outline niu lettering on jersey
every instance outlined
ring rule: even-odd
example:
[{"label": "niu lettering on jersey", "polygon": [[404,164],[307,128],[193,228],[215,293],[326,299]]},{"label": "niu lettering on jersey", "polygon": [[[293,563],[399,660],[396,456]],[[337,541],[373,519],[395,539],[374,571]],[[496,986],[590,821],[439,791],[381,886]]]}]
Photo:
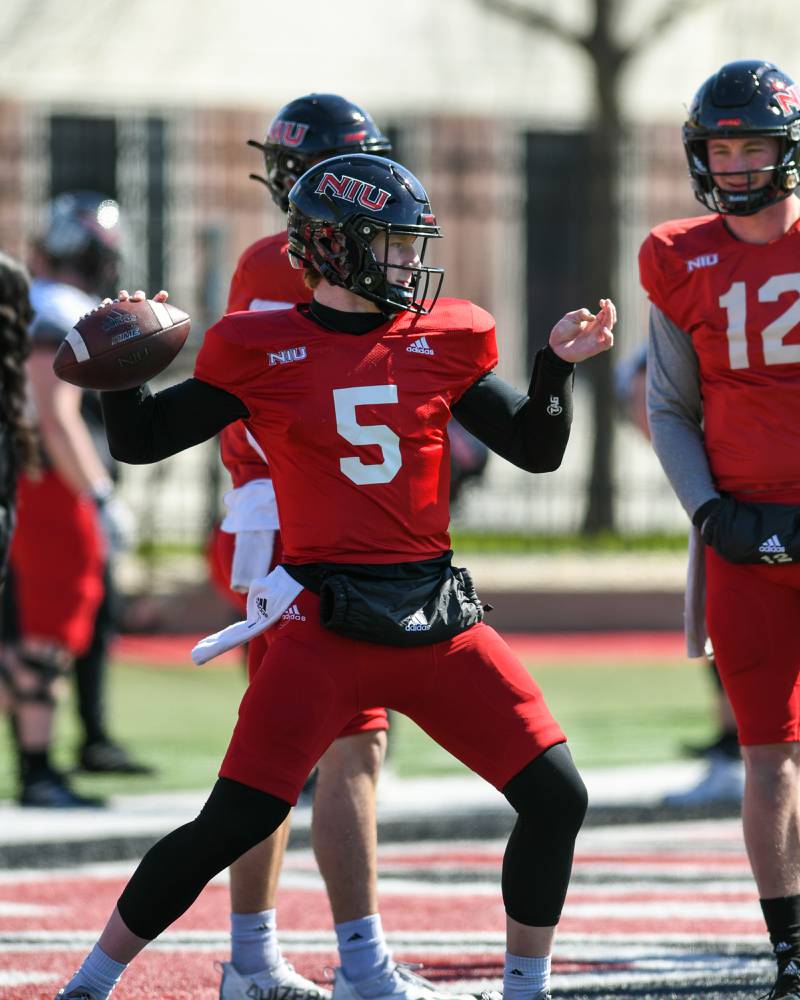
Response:
[{"label": "niu lettering on jersey", "polygon": [[652,302],[690,336],[698,358],[703,401],[705,442],[711,469],[720,490],[771,492],[800,489],[800,225],[796,225],[780,239],[764,246],[735,240],[718,215],[667,222],[652,231],[640,249],[640,278]]},{"label": "niu lettering on jersey", "polygon": [[[472,303],[445,299],[429,317],[402,313],[370,333],[355,337],[326,331],[295,309],[279,312],[228,315],[208,331],[196,364],[195,377],[238,395],[250,412],[247,426],[269,461],[278,502],[285,562],[396,562],[434,557],[449,548],[449,446],[446,428],[452,403],[497,361],[493,318]],[[304,347],[302,360],[269,365],[269,356]],[[407,350],[422,338],[433,355]]]},{"label": "niu lettering on jersey", "polygon": [[[252,310],[272,310],[310,301],[312,293],[303,282],[302,272],[291,268],[287,256],[287,233],[283,231],[255,242],[241,254],[232,280],[226,312]],[[230,474],[234,488],[239,488],[254,479],[269,477],[269,471],[263,459],[253,448],[242,422],[236,422],[223,429],[220,435],[220,452],[223,463]]]}]

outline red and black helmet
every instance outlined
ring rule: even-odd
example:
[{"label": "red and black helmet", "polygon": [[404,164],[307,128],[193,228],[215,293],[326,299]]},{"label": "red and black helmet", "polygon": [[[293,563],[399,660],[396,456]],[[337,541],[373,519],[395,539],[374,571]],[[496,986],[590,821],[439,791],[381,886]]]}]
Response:
[{"label": "red and black helmet", "polygon": [[[696,198],[712,211],[735,215],[749,215],[788,197],[797,190],[800,183],[800,88],[773,63],[746,59],[726,64],[700,87],[693,100],[682,131],[683,141]],[[749,173],[747,189],[738,191],[723,190],[716,183],[708,167],[707,141],[716,138],[745,138],[750,136],[764,136],[778,139],[779,149],[775,164]],[[753,188],[753,174],[771,172],[771,183],[759,188]]]},{"label": "red and black helmet", "polygon": [[[427,193],[417,178],[403,166],[387,158],[363,154],[352,154],[327,159],[313,166],[301,176],[289,194],[288,231],[288,252],[292,266],[312,268],[328,281],[375,303],[388,315],[404,310],[422,314],[430,312],[438,296],[444,276],[444,269],[423,264],[428,241],[442,235],[431,209]],[[388,264],[389,241],[395,235],[410,236],[420,241],[417,250],[418,263],[402,266]],[[406,273],[405,281],[389,281],[389,268]],[[376,249],[375,240],[382,237]]]},{"label": "red and black helmet", "polygon": [[316,162],[337,155],[351,152],[387,155],[391,154],[391,143],[362,108],[339,95],[313,93],[293,100],[281,109],[270,123],[263,143],[250,139],[248,144],[263,151],[266,177],[250,176],[266,185],[276,203],[284,212],[288,210],[288,194],[298,177]]}]

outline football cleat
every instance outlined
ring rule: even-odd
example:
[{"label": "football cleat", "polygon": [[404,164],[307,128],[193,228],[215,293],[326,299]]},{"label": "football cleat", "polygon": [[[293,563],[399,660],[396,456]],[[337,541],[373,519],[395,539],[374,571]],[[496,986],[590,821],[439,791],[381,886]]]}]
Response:
[{"label": "football cleat", "polygon": [[366,995],[372,1000],[474,1000],[474,994],[452,994],[439,990],[434,984],[416,974],[408,965],[389,963],[385,971],[375,977],[356,984],[349,981],[344,975],[341,969],[337,968],[334,974],[333,1000],[364,1000],[365,996],[359,989],[366,989]]},{"label": "football cleat", "polygon": [[109,740],[100,740],[95,742],[84,744],[80,751],[79,758],[79,769],[90,773],[110,773],[147,776],[155,774],[155,768],[134,759],[125,749]]},{"label": "football cleat", "polygon": [[777,978],[772,990],[758,1000],[800,1000],[800,958],[792,956],[787,960],[779,955],[779,968]]},{"label": "football cleat", "polygon": [[710,755],[707,771],[699,782],[684,792],[670,794],[664,797],[663,805],[675,807],[692,807],[724,802],[740,802],[742,797],[744,788],[744,771],[742,761],[720,753]]},{"label": "football cleat", "polygon": [[230,962],[221,963],[222,974],[219,1000],[280,1000],[284,998],[291,1000],[331,1000],[331,993],[298,973],[289,963],[282,959],[279,965],[272,969],[267,969],[254,974],[240,974]]},{"label": "football cleat", "polygon": [[67,783],[62,775],[50,768],[23,783],[18,802],[22,807],[61,809],[84,808],[103,808],[106,802],[100,798],[83,796],[74,791]]}]

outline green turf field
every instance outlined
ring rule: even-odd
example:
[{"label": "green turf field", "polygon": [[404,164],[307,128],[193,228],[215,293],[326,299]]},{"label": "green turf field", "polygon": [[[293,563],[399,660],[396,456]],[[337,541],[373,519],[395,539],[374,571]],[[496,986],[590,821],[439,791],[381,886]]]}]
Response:
[{"label": "green turf field", "polygon": [[[683,742],[699,742],[711,736],[711,686],[703,670],[682,660],[620,664],[588,662],[530,665],[555,714],[568,734],[576,760],[583,767],[663,761],[680,757]],[[212,782],[232,728],[244,681],[242,671],[235,667],[172,667],[117,663],[112,670],[110,698],[114,734],[144,760],[159,768],[155,778],[76,777],[76,787],[85,793],[104,794],[126,791],[159,791],[208,787]],[[391,760],[398,776],[457,773],[462,767],[403,716],[395,716],[391,740]],[[69,769],[77,737],[72,702],[68,699],[59,712],[57,762]],[[13,764],[9,741],[0,742],[0,798],[14,794]]]}]

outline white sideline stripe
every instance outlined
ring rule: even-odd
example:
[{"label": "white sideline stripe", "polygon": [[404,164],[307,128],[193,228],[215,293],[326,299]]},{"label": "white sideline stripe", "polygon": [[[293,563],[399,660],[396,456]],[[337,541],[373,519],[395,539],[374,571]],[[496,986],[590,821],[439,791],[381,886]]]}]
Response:
[{"label": "white sideline stripe", "polygon": [[84,340],[78,331],[73,327],[67,334],[65,338],[66,342],[70,345],[76,357],[76,361],[80,363],[89,360],[90,356]]},{"label": "white sideline stripe", "polygon": [[157,301],[148,300],[151,308],[162,329],[165,329],[173,325],[173,321],[165,304]]},{"label": "white sideline stripe", "polygon": [[[764,933],[732,935],[723,933],[697,935],[692,932],[677,934],[646,933],[580,934],[566,932],[558,936],[557,954],[570,956],[602,959],[606,961],[626,961],[637,956],[653,959],[687,949],[696,954],[702,949],[709,951],[732,941],[739,945],[763,946]],[[391,932],[386,935],[388,941],[394,948],[440,953],[477,953],[504,948],[505,934],[499,932]],[[98,929],[70,931],[35,931],[3,932],[0,936],[0,952],[35,950],[73,950],[93,944],[97,940]],[[225,948],[230,944],[229,931],[183,931],[165,933],[149,946],[168,950]],[[281,938],[287,950],[318,952],[336,950],[335,935],[326,931],[282,931]]]},{"label": "white sideline stripe", "polygon": [[36,904],[21,903],[5,900],[0,900],[0,917],[32,917],[61,912],[63,907],[44,906]]},{"label": "white sideline stripe", "polygon": [[35,984],[56,980],[61,978],[58,972],[37,971],[33,970],[16,972],[12,970],[0,970],[0,987],[13,986],[19,986]]}]

